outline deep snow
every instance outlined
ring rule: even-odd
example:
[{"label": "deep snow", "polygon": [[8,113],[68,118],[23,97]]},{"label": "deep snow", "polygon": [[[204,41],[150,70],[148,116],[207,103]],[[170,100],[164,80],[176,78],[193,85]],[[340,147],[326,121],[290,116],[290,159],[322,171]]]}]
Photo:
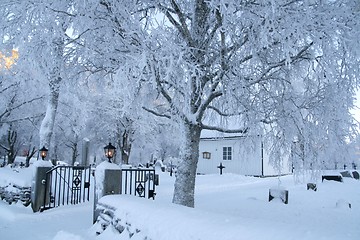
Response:
[{"label": "deep snow", "polygon": [[[281,187],[289,190],[289,204],[286,205],[279,201],[268,202],[268,192],[270,188],[278,187],[279,182],[278,178],[260,178],[248,177],[230,174],[198,176],[196,184],[196,208],[192,209],[171,205],[174,178],[163,172],[160,176],[160,185],[156,188],[157,195],[155,201],[142,199],[132,200],[126,197],[118,201],[115,197],[107,197],[106,201],[115,206],[121,202],[129,202],[119,207],[128,208],[133,217],[142,218],[143,226],[151,235],[163,239],[182,239],[180,230],[194,233],[207,239],[211,236],[223,236],[222,239],[360,239],[360,181],[353,179],[345,178],[343,183],[331,181],[317,182],[318,186],[317,192],[306,190],[306,183],[295,184],[293,176],[280,177]],[[32,213],[31,208],[19,204],[11,205],[0,201],[0,240],[23,239],[33,240],[50,239],[60,240],[107,239],[116,239],[116,233],[111,232],[95,237],[92,227],[92,202],[76,206],[69,206],[48,210],[42,213]],[[16,172],[9,168],[0,168],[0,185],[11,181],[24,182],[28,181],[28,174],[23,174],[24,169],[20,169]],[[149,206],[154,209],[149,211]],[[351,208],[347,207],[350,202]]]}]

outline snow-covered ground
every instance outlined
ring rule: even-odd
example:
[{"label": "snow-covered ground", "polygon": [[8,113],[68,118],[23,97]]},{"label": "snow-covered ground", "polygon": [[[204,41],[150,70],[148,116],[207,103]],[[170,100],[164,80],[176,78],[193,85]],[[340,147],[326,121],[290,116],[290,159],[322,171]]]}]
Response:
[{"label": "snow-covered ground", "polygon": [[[280,178],[281,186],[289,191],[289,201],[287,205],[279,201],[268,202],[268,194],[269,188],[277,187],[279,183],[278,178],[259,178],[240,176],[231,174],[198,176],[196,186],[196,209],[191,209],[180,206],[173,206],[171,202],[174,178],[164,173],[160,175],[160,185],[156,188],[157,195],[155,201],[142,199],[134,200],[134,204],[122,205],[123,208],[137,206],[137,211],[129,211],[133,214],[139,213],[139,218],[148,218],[143,227],[151,228],[149,234],[162,239],[183,239],[179,236],[170,235],[177,232],[181,233],[180,229],[195,232],[206,239],[211,235],[224,237],[216,239],[340,239],[360,239],[360,181],[350,178],[345,178],[343,183],[331,181],[317,182],[318,188],[317,192],[306,190],[306,183],[295,184],[293,176],[285,176]],[[10,205],[0,200],[0,240],[20,239],[35,240],[47,239],[52,240],[118,239],[115,232],[95,237],[92,227],[92,202],[76,206],[61,207],[40,213],[32,213],[31,208],[16,204]],[[28,181],[29,173],[22,173],[22,168],[17,172],[7,168],[0,168],[0,183],[15,181],[19,183]],[[106,201],[115,204],[120,201],[131,202],[131,198],[119,200],[114,197],[108,197]],[[161,215],[143,214],[149,207],[149,203]],[[168,214],[161,209],[171,209]],[[350,209],[348,203],[352,204]]]}]

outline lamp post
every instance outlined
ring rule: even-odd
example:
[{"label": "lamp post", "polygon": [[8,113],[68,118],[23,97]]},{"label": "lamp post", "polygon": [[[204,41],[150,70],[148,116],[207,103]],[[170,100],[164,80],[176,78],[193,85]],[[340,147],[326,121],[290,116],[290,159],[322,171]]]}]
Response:
[{"label": "lamp post", "polygon": [[44,145],[39,151],[40,153],[40,155],[43,161],[45,158],[46,158],[48,150],[47,147],[46,149]]},{"label": "lamp post", "polygon": [[109,162],[111,163],[111,157],[112,159],[115,153],[116,148],[110,143],[108,145],[104,147],[105,156],[107,157]]}]

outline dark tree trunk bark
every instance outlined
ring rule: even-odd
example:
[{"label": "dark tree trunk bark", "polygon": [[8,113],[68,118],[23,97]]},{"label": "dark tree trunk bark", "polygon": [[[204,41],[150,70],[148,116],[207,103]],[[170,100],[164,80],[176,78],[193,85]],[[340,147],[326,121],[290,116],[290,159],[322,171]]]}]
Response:
[{"label": "dark tree trunk bark", "polygon": [[189,207],[194,207],[195,203],[194,198],[195,183],[197,166],[199,154],[199,147],[201,128],[197,125],[189,123],[185,123],[184,128],[184,135],[185,133],[184,142],[182,148],[181,157],[182,161],[179,165],[177,170],[176,177],[173,199],[173,203],[183,205]]},{"label": "dark tree trunk bark", "polygon": [[30,146],[29,148],[26,156],[25,167],[29,167],[30,165],[30,161],[31,159],[37,151],[36,150],[34,146],[31,150],[30,152]]}]

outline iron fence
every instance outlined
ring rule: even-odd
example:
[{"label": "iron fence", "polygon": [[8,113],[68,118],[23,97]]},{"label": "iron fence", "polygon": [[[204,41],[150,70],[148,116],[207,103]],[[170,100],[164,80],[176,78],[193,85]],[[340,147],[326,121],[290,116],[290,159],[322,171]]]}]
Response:
[{"label": "iron fence", "polygon": [[91,171],[90,166],[56,166],[48,171],[46,174],[46,179],[44,183],[45,185],[44,204],[41,209],[42,211],[47,209],[57,207],[61,205],[77,204],[82,202],[89,201],[90,197],[90,183]]},{"label": "iron fence", "polygon": [[158,175],[156,175],[154,169],[122,169],[122,194],[128,194],[146,198],[155,198],[155,185],[158,185]]}]

